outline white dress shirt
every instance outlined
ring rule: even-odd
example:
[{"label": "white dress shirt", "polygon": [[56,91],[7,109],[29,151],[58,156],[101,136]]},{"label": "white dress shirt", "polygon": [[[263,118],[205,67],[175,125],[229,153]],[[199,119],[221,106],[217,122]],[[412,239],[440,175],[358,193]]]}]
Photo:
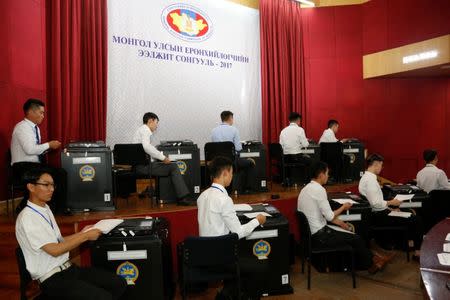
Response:
[{"label": "white dress shirt", "polygon": [[[41,144],[37,142],[36,137],[36,124],[25,118],[25,119],[18,123],[15,127],[12,134],[11,145],[11,164],[19,162],[34,162],[39,163],[39,156],[49,149],[49,144],[47,143]],[[39,127],[37,127],[39,142],[41,139]]]},{"label": "white dress shirt", "polygon": [[324,131],[319,141],[319,144],[323,142],[326,143],[331,143],[340,141],[336,138],[335,134],[331,128],[329,128],[325,130]]},{"label": "white dress shirt", "polygon": [[361,177],[358,188],[359,189],[359,193],[366,197],[369,202],[371,206],[373,211],[382,211],[387,209],[387,201],[384,200],[382,191],[380,186],[377,180],[377,175],[369,171],[365,171],[364,175]]},{"label": "white dress shirt", "polygon": [[16,232],[16,237],[25,257],[26,267],[33,279],[38,279],[56,267],[61,265],[69,260],[69,251],[55,258],[40,248],[51,243],[57,243],[63,239],[53,214],[48,206],[42,207],[28,201],[27,205],[17,217],[15,230]]},{"label": "white dress shirt", "polygon": [[259,222],[256,218],[243,225],[240,222],[236,214],[233,201],[228,195],[226,189],[220,184],[213,183],[211,187],[204,191],[197,200],[199,232],[200,236],[221,236],[231,233],[237,233],[240,239],[241,238],[248,236],[255,228],[259,226]]},{"label": "white dress shirt", "polygon": [[151,140],[152,132],[149,127],[145,124],[144,124],[138,128],[134,135],[133,139],[133,143],[139,144],[139,143],[143,145],[144,150],[147,154],[151,156],[152,159],[164,160],[165,158],[164,154],[160,151],[157,150],[156,147],[151,144]]},{"label": "white dress shirt", "polygon": [[310,228],[312,234],[314,234],[325,226],[327,225],[327,221],[332,221],[334,218],[334,213],[330,206],[325,188],[317,182],[313,180],[304,187],[301,191],[298,197],[298,201],[297,210],[304,213],[308,221]]},{"label": "white dress shirt", "polygon": [[301,153],[301,148],[305,148],[309,146],[309,143],[306,137],[304,129],[296,123],[290,123],[290,125],[286,127],[281,131],[279,140],[281,145],[283,149],[283,153],[288,155],[293,154],[297,154]]},{"label": "white dress shirt", "polygon": [[440,189],[450,189],[450,184],[446,175],[444,171],[438,168],[432,164],[427,164],[424,168],[417,173],[417,185],[422,189],[428,193],[433,190]]}]

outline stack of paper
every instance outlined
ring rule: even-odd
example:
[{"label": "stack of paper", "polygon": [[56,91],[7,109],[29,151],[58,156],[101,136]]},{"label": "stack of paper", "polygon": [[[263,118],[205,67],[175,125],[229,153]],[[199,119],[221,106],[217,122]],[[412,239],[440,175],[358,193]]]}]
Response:
[{"label": "stack of paper", "polygon": [[414,194],[397,194],[394,199],[401,200],[399,201],[411,200],[414,196]]},{"label": "stack of paper", "polygon": [[450,253],[439,253],[437,254],[439,262],[442,265],[450,266]]},{"label": "stack of paper", "polygon": [[448,241],[450,241],[450,234],[449,232],[446,236],[445,240]]},{"label": "stack of paper", "polygon": [[108,233],[113,229],[124,221],[123,219],[105,219],[98,222],[90,228],[85,231],[88,231],[92,229],[99,229],[103,234],[107,234]]},{"label": "stack of paper", "polygon": [[340,204],[348,203],[355,204],[359,204],[359,203],[353,200],[346,198],[342,198],[344,199],[331,199],[334,201]]},{"label": "stack of paper", "polygon": [[397,217],[408,218],[413,214],[410,212],[395,211],[391,211],[388,215],[392,217]]},{"label": "stack of paper", "polygon": [[354,232],[346,230],[338,226],[332,225],[327,225],[328,227],[333,229],[337,231],[348,233],[352,234],[356,234]]},{"label": "stack of paper", "polygon": [[450,243],[447,243],[443,244],[443,251],[446,252],[450,252]]},{"label": "stack of paper", "polygon": [[251,211],[253,210],[251,206],[248,204],[234,204],[234,207],[235,211]]},{"label": "stack of paper", "polygon": [[271,217],[271,215],[265,212],[254,212],[252,213],[245,213],[244,216],[250,219],[252,219],[256,217],[256,216],[260,214],[265,216],[267,217]]}]

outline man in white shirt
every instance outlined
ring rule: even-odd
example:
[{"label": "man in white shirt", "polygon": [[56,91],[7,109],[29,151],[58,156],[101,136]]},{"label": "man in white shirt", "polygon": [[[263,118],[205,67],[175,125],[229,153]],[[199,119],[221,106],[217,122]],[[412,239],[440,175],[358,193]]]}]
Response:
[{"label": "man in white shirt", "polygon": [[[413,215],[407,218],[387,216],[393,210],[399,210],[398,206],[400,206],[401,201],[397,199],[384,200],[382,191],[377,179],[377,175],[379,175],[383,167],[384,158],[380,155],[376,154],[372,154],[367,159],[367,170],[361,178],[359,184],[359,193],[368,199],[372,209],[372,222],[376,225],[388,226],[397,225],[406,225],[409,229],[409,236],[414,242],[415,255],[416,257],[420,256],[420,248],[423,237],[423,230],[422,221],[420,217]],[[392,210],[389,206],[397,207]]]},{"label": "man in white shirt", "polygon": [[[13,171],[14,182],[19,183],[24,173],[31,168],[37,168],[46,164],[45,154],[49,151],[57,149],[61,147],[61,142],[54,140],[44,143],[41,140],[41,135],[39,127],[44,118],[45,110],[45,105],[41,100],[35,99],[28,99],[23,106],[25,118],[14,126],[11,141],[11,163]],[[52,209],[62,210],[63,204],[62,202],[66,195],[66,172],[60,168],[51,168],[52,174],[58,184],[58,188],[55,192],[51,203]],[[23,201],[27,200],[26,196]]]},{"label": "man in white shirt", "polygon": [[143,125],[140,126],[135,133],[133,139],[133,143],[142,144],[144,151],[152,158],[151,166],[136,166],[136,172],[141,175],[170,176],[178,199],[177,205],[191,205],[193,201],[190,201],[190,193],[176,163],[171,162],[168,157],[164,156],[164,154],[156,149],[156,147],[151,144],[151,137],[153,133],[158,128],[159,119],[157,115],[151,112],[146,112],[143,117]]},{"label": "man in white shirt", "polygon": [[351,208],[352,204],[346,203],[336,210],[332,211],[328,200],[327,193],[323,185],[327,183],[328,177],[328,167],[326,163],[320,161],[313,164],[311,168],[312,181],[302,189],[298,197],[298,203],[297,210],[304,213],[308,221],[312,236],[312,243],[322,247],[338,247],[344,245],[349,245],[354,249],[357,268],[363,270],[367,270],[372,274],[383,268],[392,257],[375,255],[367,248],[363,239],[359,236],[355,234],[338,231],[327,226],[327,221],[332,223],[346,230],[350,230],[347,224],[338,218],[341,213]]},{"label": "man in white shirt", "polygon": [[[323,133],[320,139],[319,140],[319,144],[322,143],[330,143],[339,142],[335,135],[338,131],[339,127],[339,124],[337,120],[332,119],[328,121],[328,127]],[[349,139],[346,138],[341,140],[341,142],[345,142]]]},{"label": "man in white shirt", "polygon": [[242,146],[238,129],[233,126],[234,122],[234,114],[230,111],[223,111],[220,116],[223,123],[216,127],[212,130],[211,141],[214,142],[224,142],[228,141],[233,143],[235,145],[236,157],[235,165],[238,175],[238,179],[236,183],[235,190],[246,194],[253,193],[256,189],[255,185],[256,183],[256,174],[255,161],[250,158],[240,158],[239,154],[242,150]]},{"label": "man in white shirt", "polygon": [[445,172],[437,167],[438,158],[436,150],[432,149],[428,149],[423,152],[423,157],[426,163],[426,165],[423,169],[418,172],[416,178],[418,187],[419,187],[428,193],[433,190],[443,189],[450,190],[450,183]]},{"label": "man in white shirt", "polygon": [[69,251],[73,250],[86,241],[96,240],[101,234],[100,230],[87,227],[82,231],[69,236],[62,236],[53,214],[46,203],[51,199],[55,187],[53,179],[48,170],[41,168],[35,168],[25,173],[24,180],[30,195],[29,200],[26,205],[21,207],[21,211],[16,220],[16,237],[24,256],[27,268],[33,280],[38,280],[43,295],[56,299],[90,299],[94,300],[105,299],[119,299],[126,289],[126,283],[124,279],[114,274],[94,268],[81,268],[71,263],[69,259]]}]

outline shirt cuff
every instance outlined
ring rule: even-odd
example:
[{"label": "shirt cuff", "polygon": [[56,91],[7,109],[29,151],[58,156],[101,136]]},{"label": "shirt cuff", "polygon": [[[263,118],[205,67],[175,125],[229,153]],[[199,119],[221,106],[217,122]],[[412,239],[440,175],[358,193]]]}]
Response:
[{"label": "shirt cuff", "polygon": [[257,221],[259,220],[255,218],[251,220],[250,223],[252,224],[252,228],[254,229],[260,225],[259,221]]}]

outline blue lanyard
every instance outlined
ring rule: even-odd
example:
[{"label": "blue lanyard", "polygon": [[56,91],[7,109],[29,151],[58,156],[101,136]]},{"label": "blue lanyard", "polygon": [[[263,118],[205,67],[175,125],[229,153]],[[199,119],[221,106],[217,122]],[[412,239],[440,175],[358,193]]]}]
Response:
[{"label": "blue lanyard", "polygon": [[42,213],[32,207],[28,205],[26,205],[27,207],[31,209],[42,217],[52,228],[54,231],[54,227],[51,220],[47,219]]},{"label": "blue lanyard", "polygon": [[211,186],[211,188],[213,188],[217,189],[223,193],[224,193],[224,191],[218,187],[216,186]]}]

